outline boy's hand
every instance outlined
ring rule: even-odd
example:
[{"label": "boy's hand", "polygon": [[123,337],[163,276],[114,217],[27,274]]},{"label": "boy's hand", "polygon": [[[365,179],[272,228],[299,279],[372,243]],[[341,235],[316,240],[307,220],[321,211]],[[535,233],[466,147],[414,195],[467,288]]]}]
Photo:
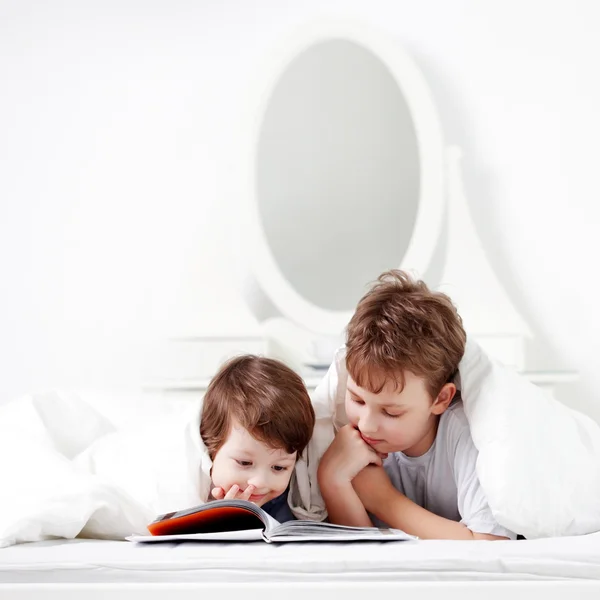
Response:
[{"label": "boy's hand", "polygon": [[248,500],[255,490],[256,489],[254,485],[248,485],[244,491],[238,485],[234,484],[226,493],[223,488],[219,487],[213,488],[211,492],[212,497],[216,500],[230,500],[234,499],[239,500]]},{"label": "boy's hand", "polygon": [[358,430],[350,425],[344,425],[337,433],[333,441],[324,454],[319,465],[319,478],[332,484],[346,484],[352,481],[364,468],[370,464],[381,466],[383,456],[379,455],[376,451],[363,440]]}]

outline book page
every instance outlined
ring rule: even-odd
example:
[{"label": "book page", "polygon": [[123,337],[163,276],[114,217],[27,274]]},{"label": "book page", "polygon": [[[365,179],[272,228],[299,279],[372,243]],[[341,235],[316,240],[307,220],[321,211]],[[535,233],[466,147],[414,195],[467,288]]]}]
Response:
[{"label": "book page", "polygon": [[325,540],[336,541],[357,541],[361,540],[396,541],[407,541],[419,539],[400,530],[369,527],[355,527],[339,525],[324,522],[304,521],[299,520],[286,522],[264,534],[271,541],[321,541]]},{"label": "book page", "polygon": [[181,534],[148,536],[134,535],[125,538],[129,541],[140,543],[154,543],[184,541],[194,541],[198,542],[209,541],[252,541],[263,540],[263,529],[254,529],[252,530],[230,531],[207,533]]}]

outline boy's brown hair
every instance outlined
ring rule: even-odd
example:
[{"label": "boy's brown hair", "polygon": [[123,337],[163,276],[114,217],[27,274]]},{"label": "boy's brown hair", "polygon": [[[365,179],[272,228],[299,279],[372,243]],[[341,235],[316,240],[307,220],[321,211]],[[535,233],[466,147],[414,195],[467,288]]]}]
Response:
[{"label": "boy's brown hair", "polygon": [[382,274],[367,294],[360,300],[347,328],[346,365],[350,375],[357,385],[378,394],[391,378],[401,390],[404,386],[404,372],[409,371],[425,379],[428,391],[432,398],[436,398],[443,385],[452,378],[464,353],[466,337],[461,318],[449,297],[443,293],[431,291],[423,281],[414,279],[401,270],[391,270]]},{"label": "boy's brown hair", "polygon": [[201,418],[200,433],[212,460],[226,439],[235,420],[255,438],[273,448],[283,449],[290,454],[297,452],[298,458],[311,440],[315,422],[315,413],[307,390],[300,376],[282,362],[273,359],[251,355],[244,355],[232,359],[224,364],[210,383],[204,398]]}]

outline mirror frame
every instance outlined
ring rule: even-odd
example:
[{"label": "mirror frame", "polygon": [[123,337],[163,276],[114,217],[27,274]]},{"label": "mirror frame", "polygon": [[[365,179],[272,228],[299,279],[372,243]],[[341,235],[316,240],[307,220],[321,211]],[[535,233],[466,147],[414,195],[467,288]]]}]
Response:
[{"label": "mirror frame", "polygon": [[342,39],[361,46],[380,60],[387,68],[405,99],[414,122],[420,163],[419,197],[415,225],[404,257],[398,257],[399,266],[422,275],[430,264],[442,230],[444,214],[444,143],[439,118],[429,89],[421,73],[396,39],[385,32],[364,23],[326,20],[308,24],[297,30],[267,56],[246,99],[248,108],[242,121],[239,138],[234,141],[241,154],[231,175],[242,222],[241,244],[238,252],[242,271],[242,293],[250,308],[260,322],[271,316],[282,316],[310,331],[325,335],[340,335],[354,311],[332,311],[312,304],[295,290],[280,270],[269,246],[262,226],[257,195],[256,170],[256,158],[259,136],[268,104],[281,76],[295,59],[313,45],[331,40]]}]

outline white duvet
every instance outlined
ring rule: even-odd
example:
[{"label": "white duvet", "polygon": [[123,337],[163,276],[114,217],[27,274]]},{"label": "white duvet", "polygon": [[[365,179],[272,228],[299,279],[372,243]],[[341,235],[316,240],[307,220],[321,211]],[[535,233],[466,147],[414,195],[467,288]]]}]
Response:
[{"label": "white duvet", "polygon": [[[600,426],[588,417],[563,405],[539,388],[513,371],[490,359],[476,342],[468,339],[457,380],[474,443],[478,451],[477,472],[494,516],[501,525],[530,539],[536,538],[584,534],[600,531]],[[343,404],[347,375],[344,350],[340,349],[325,379],[318,388],[315,401],[320,405],[328,404],[337,428],[347,422]]]},{"label": "white duvet", "polygon": [[[78,395],[54,392],[27,395],[0,408],[0,546],[55,537],[72,538],[76,536],[121,539],[132,533],[146,533],[146,525],[158,514],[206,502],[210,488],[210,460],[199,436],[199,406],[192,406],[186,412],[119,429]],[[600,427],[586,416],[567,408],[513,372],[492,362],[474,342],[470,341],[459,369],[464,406],[479,455],[477,470],[494,515],[502,525],[529,538],[583,534],[600,530]],[[330,442],[335,428],[346,422],[343,408],[346,374],[342,350],[313,396],[318,425],[305,456],[297,465],[288,502],[298,518],[324,519],[326,511],[315,480],[318,461]]]},{"label": "white duvet", "polygon": [[[211,461],[199,434],[201,405],[196,404],[177,414],[161,416],[119,429],[83,398],[73,393],[52,391],[27,395],[0,407],[0,547],[57,537],[72,538],[77,536],[106,539],[122,539],[133,533],[148,534],[146,526],[159,514],[198,505],[206,501],[209,495]],[[290,501],[298,504],[292,509],[299,518],[323,519],[326,515],[323,502],[316,486],[309,485],[316,480],[317,451],[322,454],[332,437],[331,418],[327,427],[322,419],[316,429],[317,434],[303,460],[299,461],[292,483]],[[308,457],[314,466],[309,476]]]}]

